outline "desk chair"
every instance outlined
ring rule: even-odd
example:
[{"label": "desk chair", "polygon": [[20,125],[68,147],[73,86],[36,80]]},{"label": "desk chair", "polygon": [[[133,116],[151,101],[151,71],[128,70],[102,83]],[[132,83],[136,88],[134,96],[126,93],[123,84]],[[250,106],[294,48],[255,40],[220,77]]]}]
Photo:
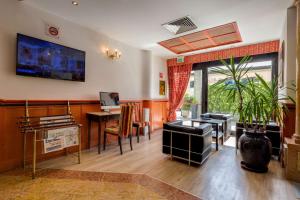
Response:
[{"label": "desk chair", "polygon": [[129,135],[130,142],[130,146],[131,150],[133,149],[132,146],[132,120],[133,106],[129,105],[122,105],[121,108],[121,113],[118,126],[113,126],[105,128],[104,133],[104,143],[103,150],[105,150],[107,137],[107,134],[118,137],[118,143],[120,147],[120,151],[121,155],[123,154],[122,147],[122,143],[121,141],[124,135],[126,139]]},{"label": "desk chair", "polygon": [[148,127],[148,133],[149,141],[151,138],[151,131],[149,111],[147,117],[145,112],[143,117],[141,116],[142,112],[140,112],[139,105],[138,105],[134,103],[131,104],[135,107],[134,108],[133,128],[137,128],[136,129],[137,142],[139,143],[139,139],[140,131],[141,128]]}]

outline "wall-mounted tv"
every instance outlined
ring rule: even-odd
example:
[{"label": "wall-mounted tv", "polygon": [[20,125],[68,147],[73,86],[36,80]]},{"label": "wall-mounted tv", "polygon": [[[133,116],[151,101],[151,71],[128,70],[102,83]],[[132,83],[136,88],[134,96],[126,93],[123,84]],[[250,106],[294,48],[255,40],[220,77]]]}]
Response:
[{"label": "wall-mounted tv", "polygon": [[85,52],[80,50],[75,49],[39,39],[24,35],[20,34],[17,34],[17,55],[16,74],[19,75],[37,77],[56,79],[85,82]]}]

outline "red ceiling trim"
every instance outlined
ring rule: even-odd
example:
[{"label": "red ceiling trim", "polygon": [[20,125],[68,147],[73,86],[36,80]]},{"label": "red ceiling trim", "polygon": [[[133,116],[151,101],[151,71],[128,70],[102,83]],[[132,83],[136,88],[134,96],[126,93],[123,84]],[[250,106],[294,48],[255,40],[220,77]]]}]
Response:
[{"label": "red ceiling trim", "polygon": [[272,41],[255,44],[238,47],[221,50],[214,51],[210,52],[197,54],[188,56],[185,56],[185,62],[183,63],[177,63],[177,59],[175,58],[174,58],[167,60],[167,66],[174,66],[186,64],[191,64],[205,62],[214,61],[222,59],[227,59],[233,56],[234,57],[242,57],[248,55],[250,56],[277,52],[279,51],[279,47],[280,41],[278,40],[274,40],[276,41]]}]

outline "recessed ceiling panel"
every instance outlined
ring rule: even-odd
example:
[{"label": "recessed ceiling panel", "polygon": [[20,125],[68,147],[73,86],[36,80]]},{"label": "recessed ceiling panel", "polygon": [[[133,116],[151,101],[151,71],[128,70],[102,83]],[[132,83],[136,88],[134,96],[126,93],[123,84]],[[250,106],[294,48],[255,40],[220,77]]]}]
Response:
[{"label": "recessed ceiling panel", "polygon": [[171,48],[170,50],[174,52],[178,52],[187,51],[191,48],[190,47],[186,45],[181,45],[172,47]]},{"label": "recessed ceiling panel", "polygon": [[206,40],[207,38],[206,34],[203,32],[197,32],[193,34],[187,34],[189,35],[181,36],[188,42],[194,42],[196,38],[197,42],[199,40]]},{"label": "recessed ceiling panel", "polygon": [[228,24],[217,27],[207,30],[207,33],[210,35],[208,36],[214,37],[227,34],[234,33],[236,32],[236,30],[233,22],[232,24]]},{"label": "recessed ceiling panel", "polygon": [[182,45],[182,41],[178,39],[170,39],[172,40],[168,40],[161,43],[164,45],[169,46],[173,46]]},{"label": "recessed ceiling panel", "polygon": [[236,22],[231,22],[233,23],[226,24],[208,29],[189,34],[175,38],[160,42],[159,43],[160,45],[177,54],[187,53],[198,50],[230,44],[242,42],[242,39]]},{"label": "recessed ceiling panel", "polygon": [[203,48],[208,48],[213,46],[213,44],[210,40],[206,39],[204,40],[202,40],[191,43],[195,48],[196,46],[196,49]]},{"label": "recessed ceiling panel", "polygon": [[239,40],[239,36],[238,38],[237,34],[233,33],[230,34],[222,35],[218,37],[215,37],[214,40],[216,43],[221,44],[225,44],[229,42],[230,41],[235,41]]}]

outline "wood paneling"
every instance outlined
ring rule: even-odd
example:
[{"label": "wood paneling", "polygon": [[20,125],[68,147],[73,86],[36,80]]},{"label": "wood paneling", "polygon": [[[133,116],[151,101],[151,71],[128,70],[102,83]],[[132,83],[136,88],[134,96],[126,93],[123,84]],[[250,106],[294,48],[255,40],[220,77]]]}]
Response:
[{"label": "wood paneling", "polygon": [[295,132],[295,119],[296,115],[295,110],[295,105],[293,104],[288,103],[284,105],[288,108],[288,112],[285,114],[283,114],[283,121],[284,125],[282,129],[283,137],[292,137]]},{"label": "wood paneling", "polygon": [[[19,131],[16,124],[18,117],[24,116],[25,110],[25,100],[0,100],[0,172],[22,166],[23,160],[23,136]],[[86,112],[95,112],[100,111],[99,101],[89,100],[80,101],[75,99],[74,101],[70,101],[71,112],[77,122],[83,125],[81,137],[82,149],[86,149],[88,145],[88,139],[87,128],[88,122],[86,118]],[[29,102],[29,112],[30,116],[41,116],[62,114],[67,113],[67,100],[53,100],[49,101],[43,100],[42,101],[34,100]],[[167,112],[167,111],[162,110],[167,108],[167,100],[155,101],[149,100],[145,101],[141,100],[132,100],[128,101],[120,101],[123,103],[134,102],[143,109],[144,104],[151,109],[151,122],[154,119],[155,129],[162,128],[162,122],[158,122],[163,119]],[[38,155],[37,157],[38,161],[60,156],[66,154],[66,152],[75,152],[76,148],[70,148],[66,151],[64,150],[42,155],[42,145],[38,145]],[[31,162],[32,150],[32,134],[27,135],[27,162]],[[92,147],[97,145],[97,123],[93,123],[91,131],[91,145]],[[104,127],[104,124],[102,124],[102,131]],[[109,138],[109,140],[114,140],[114,138]],[[152,113],[152,109],[156,110]],[[115,123],[114,121],[109,123]]]},{"label": "wood paneling", "polygon": [[169,105],[168,100],[150,100],[148,101],[144,101],[143,105],[145,109],[146,108],[150,108],[150,117],[151,127],[152,131],[155,130],[159,129],[163,127],[163,123],[167,121],[168,105]]},{"label": "wood paneling", "polygon": [[[86,117],[86,113],[89,112],[95,112],[100,111],[100,109],[99,105],[95,105],[85,104],[81,106],[81,114],[82,118],[81,123],[83,125],[82,130],[84,134],[82,134],[83,138],[82,139],[82,146],[85,150],[88,146],[88,121]],[[97,144],[97,133],[98,129],[97,128],[97,124],[93,123],[92,122],[91,133],[91,146],[96,146]]]},{"label": "wood paneling", "polygon": [[162,121],[163,116],[162,109],[162,103],[158,102],[154,102],[156,103],[152,103],[152,126],[154,130],[158,129],[158,128],[162,127],[163,122]]},{"label": "wood paneling", "polygon": [[292,180],[296,182],[300,182],[299,163],[298,156],[300,149],[300,144],[299,146],[296,142],[295,144],[295,137],[291,138],[285,138],[284,141],[287,146],[287,150],[284,155],[285,164],[285,168],[286,176],[289,180]]}]

